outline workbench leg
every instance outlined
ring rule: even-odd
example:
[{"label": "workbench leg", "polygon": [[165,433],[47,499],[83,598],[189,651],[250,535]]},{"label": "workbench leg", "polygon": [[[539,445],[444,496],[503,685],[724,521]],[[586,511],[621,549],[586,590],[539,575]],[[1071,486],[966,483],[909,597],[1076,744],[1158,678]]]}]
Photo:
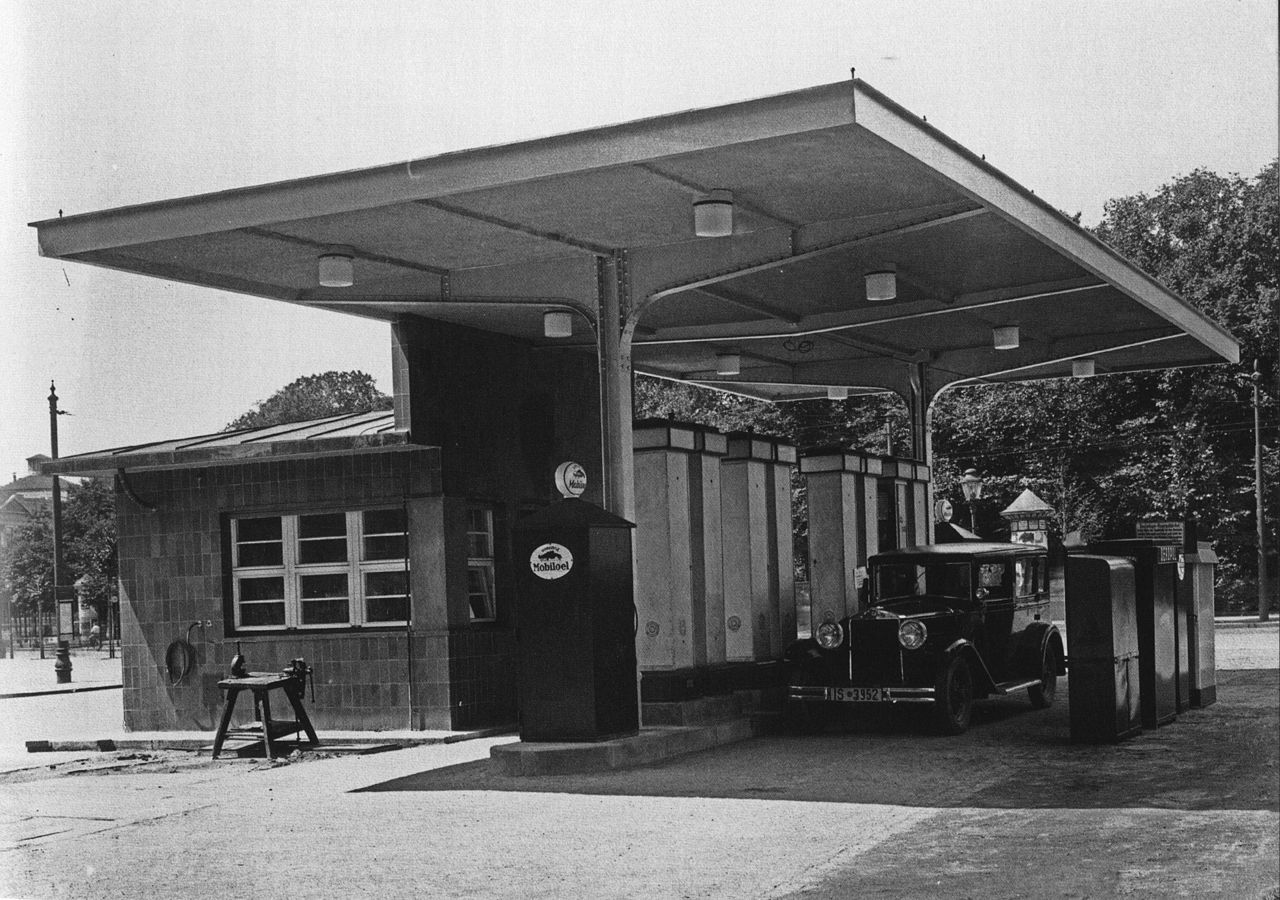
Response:
[{"label": "workbench leg", "polygon": [[263,729],[266,756],[268,760],[273,760],[274,756],[271,733],[271,720],[269,700],[269,691],[262,691],[260,696],[261,704],[261,722]]},{"label": "workbench leg", "polygon": [[306,712],[301,701],[301,691],[286,687],[285,691],[295,715],[297,721],[304,729],[312,746],[319,746],[318,737]]},{"label": "workbench leg", "polygon": [[230,687],[227,691],[223,709],[213,743],[212,758],[217,759],[222,748],[239,692],[238,688]]}]

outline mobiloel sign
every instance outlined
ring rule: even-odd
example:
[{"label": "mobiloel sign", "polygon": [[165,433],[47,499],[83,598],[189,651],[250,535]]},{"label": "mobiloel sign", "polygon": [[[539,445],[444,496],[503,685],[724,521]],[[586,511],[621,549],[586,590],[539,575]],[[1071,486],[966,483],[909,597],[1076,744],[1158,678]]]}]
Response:
[{"label": "mobiloel sign", "polygon": [[567,547],[557,543],[544,543],[535,549],[530,557],[530,567],[532,572],[540,578],[547,580],[554,580],[565,576],[572,570],[574,562],[573,556]]},{"label": "mobiloel sign", "polygon": [[584,492],[587,486],[587,475],[583,467],[576,462],[568,461],[558,466],[555,473],[555,481],[557,489],[565,498],[580,497]]}]

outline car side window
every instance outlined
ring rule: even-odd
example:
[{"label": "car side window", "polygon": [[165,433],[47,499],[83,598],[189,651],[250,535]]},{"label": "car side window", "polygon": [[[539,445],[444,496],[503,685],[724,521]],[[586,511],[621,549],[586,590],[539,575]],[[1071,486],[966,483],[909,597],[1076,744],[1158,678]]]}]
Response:
[{"label": "car side window", "polygon": [[1036,594],[1038,560],[1023,558],[1015,561],[1014,567],[1015,597],[1027,597]]},{"label": "car side window", "polygon": [[1010,586],[1006,577],[1007,565],[1002,562],[983,562],[978,566],[978,588],[977,595],[979,599],[1006,598],[1010,596]]}]

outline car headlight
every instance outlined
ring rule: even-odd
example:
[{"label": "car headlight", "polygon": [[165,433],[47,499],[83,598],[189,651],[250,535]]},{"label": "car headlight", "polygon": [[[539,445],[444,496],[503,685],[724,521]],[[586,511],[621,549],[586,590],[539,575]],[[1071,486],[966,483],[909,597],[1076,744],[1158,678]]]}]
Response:
[{"label": "car headlight", "polygon": [[925,624],[917,620],[905,620],[899,625],[898,640],[902,647],[909,650],[917,649],[924,645],[928,633]]},{"label": "car headlight", "polygon": [[824,649],[830,650],[839,647],[843,640],[843,628],[835,622],[823,622],[818,628],[815,635],[817,643]]}]

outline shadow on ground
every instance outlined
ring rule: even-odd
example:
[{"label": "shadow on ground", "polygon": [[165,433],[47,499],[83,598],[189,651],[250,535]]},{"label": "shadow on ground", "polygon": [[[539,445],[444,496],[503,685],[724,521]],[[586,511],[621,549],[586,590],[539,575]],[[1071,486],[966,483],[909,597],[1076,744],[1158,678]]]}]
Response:
[{"label": "shadow on ground", "polygon": [[842,716],[819,735],[767,736],[622,772],[518,778],[495,774],[487,760],[415,774],[367,787],[362,791],[508,791],[673,797],[748,798],[944,807],[1101,809],[1135,807],[1192,810],[1274,810],[1280,800],[1277,735],[1280,730],[1280,670],[1219,672],[1217,704],[1181,713],[1175,722],[1117,745],[1075,745],[1070,742],[1067,692],[1060,688],[1058,702],[1051,710],[1033,710],[1024,694],[977,704],[970,732],[955,738],[932,736],[918,710],[896,715]]}]

